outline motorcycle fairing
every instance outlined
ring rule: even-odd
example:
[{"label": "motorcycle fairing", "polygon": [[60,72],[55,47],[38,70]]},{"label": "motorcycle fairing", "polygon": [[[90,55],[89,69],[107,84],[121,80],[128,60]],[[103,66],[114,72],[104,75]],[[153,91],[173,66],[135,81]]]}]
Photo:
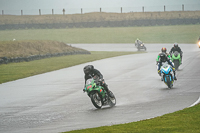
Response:
[{"label": "motorcycle fairing", "polygon": [[86,81],[86,88],[85,89],[89,97],[90,95],[90,93],[94,91],[97,91],[102,97],[103,99],[105,96],[105,94],[106,92],[102,86],[98,85],[97,84],[93,78],[89,79]]}]

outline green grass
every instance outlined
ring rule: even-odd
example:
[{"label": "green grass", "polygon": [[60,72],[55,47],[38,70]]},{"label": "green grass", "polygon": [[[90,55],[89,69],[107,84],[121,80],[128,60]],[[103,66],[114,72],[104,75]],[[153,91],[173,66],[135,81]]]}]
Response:
[{"label": "green grass", "polygon": [[137,122],[135,122],[124,124],[110,126],[106,126],[81,130],[69,131],[69,133],[199,133],[200,131],[200,104],[190,108],[187,108],[183,110],[168,114],[158,117],[152,119],[144,120]]},{"label": "green grass", "polygon": [[11,58],[12,57],[28,57],[34,55],[43,55],[47,54],[64,53],[69,52],[73,53],[77,52],[85,52],[89,53],[90,52],[79,48],[69,46],[62,42],[54,41],[37,41],[33,40],[35,41],[0,41],[0,57],[7,57]]},{"label": "green grass", "polygon": [[6,41],[11,40],[14,38],[17,40],[52,40],[64,42],[69,44],[72,43],[134,43],[135,39],[138,38],[142,40],[143,42],[148,43],[172,43],[176,42],[181,43],[196,43],[198,38],[200,34],[199,29],[200,29],[200,25],[174,25],[172,26],[164,26],[142,27],[130,27],[98,28],[83,28],[61,29],[38,29],[16,30],[10,30],[0,31],[0,41]]},{"label": "green grass", "polygon": [[56,70],[80,64],[93,61],[111,57],[130,54],[134,54],[137,52],[91,52],[91,54],[85,55],[73,55],[58,57],[49,58],[47,59],[37,60],[29,62],[13,63],[0,65],[0,83],[4,83],[6,82],[15,80],[31,76]]},{"label": "green grass", "polygon": [[131,13],[133,12],[125,13],[113,13],[99,12],[95,12],[79,14],[70,14],[60,15],[62,14],[47,15],[41,14],[43,15],[21,15],[23,16],[15,15],[0,15],[0,25],[5,24],[40,24],[59,23],[68,23],[87,22],[91,22],[114,21],[131,20],[152,19],[150,20],[161,19],[165,20],[174,19],[190,19],[199,18],[200,14],[200,11],[167,11],[165,12],[137,12]]}]

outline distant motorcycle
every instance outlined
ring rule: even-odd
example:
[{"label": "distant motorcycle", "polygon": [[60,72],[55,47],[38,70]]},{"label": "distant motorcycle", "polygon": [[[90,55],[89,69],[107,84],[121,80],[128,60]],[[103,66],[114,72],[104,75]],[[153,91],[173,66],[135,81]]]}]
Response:
[{"label": "distant motorcycle", "polygon": [[172,53],[171,57],[173,64],[174,62],[175,70],[179,70],[178,69],[181,64],[181,57],[179,52],[178,51],[174,51],[176,52]]},{"label": "distant motorcycle", "polygon": [[111,106],[111,107],[116,105],[116,99],[113,93],[110,90],[110,94],[111,96],[108,95],[106,91],[101,85],[102,84],[98,81],[98,77],[97,79],[93,78],[91,78],[87,80],[86,83],[85,92],[86,90],[87,94],[90,98],[93,104],[96,108],[102,108],[100,107],[108,105]]},{"label": "distant motorcycle", "polygon": [[147,48],[145,47],[144,43],[140,43],[142,44],[135,44],[135,45],[137,48],[139,52],[142,48],[143,49],[146,51]]},{"label": "distant motorcycle", "polygon": [[173,86],[174,78],[173,74],[173,70],[171,66],[166,62],[164,62],[161,67],[161,77],[164,82],[168,87],[168,88],[172,88]]}]

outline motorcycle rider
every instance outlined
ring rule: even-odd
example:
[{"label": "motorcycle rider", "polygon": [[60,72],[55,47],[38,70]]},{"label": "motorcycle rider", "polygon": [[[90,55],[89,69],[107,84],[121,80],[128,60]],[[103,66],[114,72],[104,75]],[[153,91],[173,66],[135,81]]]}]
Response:
[{"label": "motorcycle rider", "polygon": [[174,65],[170,58],[166,56],[166,54],[165,53],[161,53],[160,56],[158,63],[158,67],[157,65],[158,71],[158,73],[161,77],[160,67],[161,69],[162,63],[167,61],[170,66],[171,64],[171,66],[173,70],[174,76],[174,80],[177,80],[175,70]]},{"label": "motorcycle rider", "polygon": [[[109,91],[108,86],[105,82],[103,78],[103,76],[100,72],[99,70],[95,69],[93,65],[89,65],[85,66],[83,70],[85,74],[84,79],[85,77],[85,85],[87,80],[96,76],[100,77],[99,78],[99,82],[101,83],[102,87],[104,87],[107,92],[109,96],[111,96],[110,93],[110,89]],[[85,93],[85,86],[83,90]]]},{"label": "motorcycle rider", "polygon": [[159,52],[158,56],[156,60],[157,64],[158,64],[160,56],[161,53],[164,53],[166,54],[166,56],[170,58],[171,60],[171,58],[170,54],[166,52],[167,50],[164,46],[162,49],[161,47],[161,52],[160,54]]},{"label": "motorcycle rider", "polygon": [[135,46],[137,46],[138,47],[141,43],[142,45],[142,41],[137,38],[135,41]]},{"label": "motorcycle rider", "polygon": [[183,53],[181,49],[178,45],[178,43],[174,43],[174,47],[172,47],[169,53],[171,56],[173,52],[174,53],[176,51],[178,51],[180,53],[181,61],[181,65],[182,63],[182,55]]}]

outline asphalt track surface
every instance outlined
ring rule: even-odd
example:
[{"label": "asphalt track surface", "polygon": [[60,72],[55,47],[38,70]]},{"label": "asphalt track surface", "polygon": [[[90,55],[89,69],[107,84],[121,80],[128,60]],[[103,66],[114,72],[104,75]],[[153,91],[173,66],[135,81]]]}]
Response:
[{"label": "asphalt track surface", "polygon": [[[172,44],[146,44],[147,49],[147,53],[128,55],[110,58],[87,63],[51,72],[30,77],[6,83],[0,84],[0,132],[5,133],[54,133],[80,129],[112,125],[142,120],[152,118],[186,108],[192,105],[198,101],[200,94],[200,49],[194,44],[179,44],[183,51],[183,63],[177,73],[177,80],[172,89],[168,89],[166,85],[161,80],[157,73],[155,60],[162,47],[167,47],[168,51],[171,48]],[[117,100],[117,103],[115,107],[111,108],[107,106],[97,110],[92,104],[88,96],[82,92],[84,81],[83,66],[91,64],[98,68],[104,76],[106,82],[115,95]],[[133,44],[72,44],[72,46],[83,48],[92,51],[137,51]]]}]

